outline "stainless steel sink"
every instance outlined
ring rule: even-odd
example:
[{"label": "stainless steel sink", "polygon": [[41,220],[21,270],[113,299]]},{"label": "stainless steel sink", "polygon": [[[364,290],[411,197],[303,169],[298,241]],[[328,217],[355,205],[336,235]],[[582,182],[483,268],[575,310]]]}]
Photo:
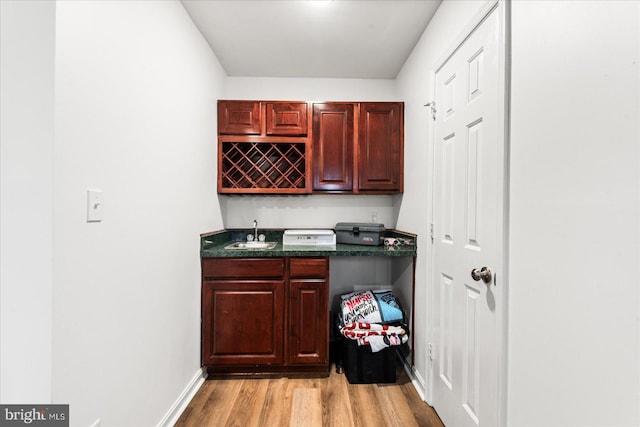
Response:
[{"label": "stainless steel sink", "polygon": [[264,250],[273,249],[277,244],[277,242],[262,242],[251,241],[247,242],[236,242],[228,245],[223,249],[238,250],[257,250],[261,249]]}]

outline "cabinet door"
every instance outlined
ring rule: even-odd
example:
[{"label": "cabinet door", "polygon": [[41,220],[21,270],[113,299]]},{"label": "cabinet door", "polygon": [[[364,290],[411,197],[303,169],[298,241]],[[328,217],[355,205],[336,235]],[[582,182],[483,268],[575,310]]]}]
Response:
[{"label": "cabinet door", "polygon": [[358,189],[364,191],[402,192],[403,188],[403,103],[361,103],[360,108],[358,140]]},{"label": "cabinet door", "polygon": [[266,104],[266,120],[267,126],[266,135],[299,136],[307,135],[307,104],[304,102],[270,102]]},{"label": "cabinet door", "polygon": [[328,348],[329,334],[328,303],[328,290],[327,281],[322,279],[290,279],[290,333],[288,351],[288,364],[328,364]]},{"label": "cabinet door", "polygon": [[354,120],[354,103],[315,103],[313,107],[313,190],[328,191],[353,191]]},{"label": "cabinet door", "polygon": [[260,108],[260,102],[254,101],[224,101],[220,100],[218,103],[218,134],[225,134],[248,135],[258,135],[261,133]]},{"label": "cabinet door", "polygon": [[202,352],[202,365],[252,365],[259,364],[276,365],[284,363],[284,280],[205,280],[203,285]]},{"label": "cabinet door", "polygon": [[290,336],[288,342],[288,358],[287,363],[293,365],[324,365],[328,364],[329,318],[328,314],[329,270],[329,257],[304,257],[302,258],[290,258],[289,265],[290,286],[289,291],[289,326]]}]

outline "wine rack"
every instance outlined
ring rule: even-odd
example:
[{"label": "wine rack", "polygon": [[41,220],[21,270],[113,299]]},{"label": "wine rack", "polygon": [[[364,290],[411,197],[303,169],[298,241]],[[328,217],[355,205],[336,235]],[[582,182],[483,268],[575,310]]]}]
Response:
[{"label": "wine rack", "polygon": [[229,142],[221,141],[220,153],[221,157],[220,167],[219,192],[242,193],[270,192],[275,193],[302,193],[307,192],[306,163],[306,142]]}]

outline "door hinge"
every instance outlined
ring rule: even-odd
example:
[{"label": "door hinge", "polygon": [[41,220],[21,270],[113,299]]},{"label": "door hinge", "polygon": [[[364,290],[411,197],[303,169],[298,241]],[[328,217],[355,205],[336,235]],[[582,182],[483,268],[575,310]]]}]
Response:
[{"label": "door hinge", "polygon": [[430,234],[431,242],[433,245],[434,241],[434,226],[432,222],[430,225]]},{"label": "door hinge", "polygon": [[429,362],[433,362],[433,345],[434,344],[430,343],[428,345],[428,358]]},{"label": "door hinge", "polygon": [[432,118],[434,120],[436,120],[436,111],[437,113],[435,101],[432,101],[428,103],[423,106],[428,107],[429,107],[431,112]]}]

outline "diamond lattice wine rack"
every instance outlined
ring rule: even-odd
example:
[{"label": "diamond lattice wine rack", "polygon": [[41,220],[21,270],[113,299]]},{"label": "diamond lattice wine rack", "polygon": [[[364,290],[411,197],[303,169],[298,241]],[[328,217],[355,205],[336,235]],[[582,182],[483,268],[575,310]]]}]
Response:
[{"label": "diamond lattice wine rack", "polygon": [[306,188],[306,181],[305,177],[306,165],[305,155],[306,149],[306,143],[239,142],[222,142],[221,178],[222,188],[236,192],[244,190],[251,192],[256,189],[265,190],[265,189],[284,192],[299,191],[304,192]]}]

